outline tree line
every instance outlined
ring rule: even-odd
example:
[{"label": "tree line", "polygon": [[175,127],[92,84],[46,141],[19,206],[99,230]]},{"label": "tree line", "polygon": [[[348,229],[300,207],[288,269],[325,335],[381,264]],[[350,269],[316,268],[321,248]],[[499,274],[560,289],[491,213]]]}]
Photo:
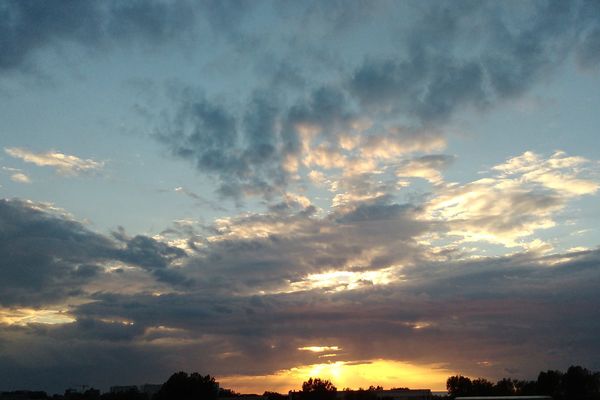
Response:
[{"label": "tree line", "polygon": [[[509,378],[504,378],[494,383],[484,378],[471,379],[461,375],[450,376],[446,383],[448,395],[443,397],[452,399],[463,396],[492,396],[545,395],[550,396],[555,400],[600,400],[600,372],[594,372],[580,366],[571,366],[565,373],[555,370],[540,371],[536,380],[520,380]],[[91,388],[81,393],[67,390],[64,395],[47,396],[46,392],[35,392],[25,391],[0,393],[0,400],[7,398],[69,400],[215,400],[237,397],[241,400],[248,395],[241,394],[229,389],[221,388],[213,376],[196,373],[177,372],[172,375],[153,396],[134,390],[124,392],[100,394],[99,390]],[[302,384],[301,390],[291,393],[294,400],[337,400],[337,388],[328,380],[317,378],[311,378]],[[378,397],[377,392],[384,389],[380,386],[370,386],[369,388],[356,390],[344,389],[344,400],[383,400]],[[289,395],[266,391],[262,396],[267,400],[287,400]],[[408,390],[408,388],[397,388],[396,390]]]},{"label": "tree line", "polygon": [[471,396],[491,396],[544,395],[550,396],[555,400],[600,400],[600,372],[594,372],[580,366],[572,366],[564,373],[557,370],[540,371],[536,380],[520,380],[508,378],[504,378],[494,383],[484,378],[471,379],[467,377],[459,375],[448,377],[446,386],[450,397]]}]

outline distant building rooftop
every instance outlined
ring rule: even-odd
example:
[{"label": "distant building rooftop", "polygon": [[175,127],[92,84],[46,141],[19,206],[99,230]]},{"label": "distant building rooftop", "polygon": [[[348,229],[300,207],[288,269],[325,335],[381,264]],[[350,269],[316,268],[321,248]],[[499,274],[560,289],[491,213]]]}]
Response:
[{"label": "distant building rooftop", "polygon": [[128,385],[126,386],[114,386],[110,387],[110,393],[124,393],[135,392],[139,392],[138,387],[134,385]]},{"label": "distant building rooftop", "polygon": [[42,391],[16,390],[18,391],[6,392],[0,392],[0,400],[25,400],[42,399],[46,399],[46,393]]}]

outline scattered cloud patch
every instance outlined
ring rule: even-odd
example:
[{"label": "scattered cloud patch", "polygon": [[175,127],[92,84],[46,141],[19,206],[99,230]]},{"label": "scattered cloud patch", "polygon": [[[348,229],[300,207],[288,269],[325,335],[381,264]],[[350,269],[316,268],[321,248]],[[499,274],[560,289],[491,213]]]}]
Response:
[{"label": "scattered cloud patch", "polygon": [[43,153],[37,153],[21,148],[10,147],[4,149],[7,154],[15,158],[21,159],[22,161],[39,166],[44,166],[53,168],[62,175],[71,176],[100,171],[103,167],[105,162],[88,159],[82,159],[76,156],[64,154],[59,152],[51,151]]},{"label": "scattered cloud patch", "polygon": [[28,184],[32,182],[30,177],[21,170],[16,168],[6,167],[2,167],[2,170],[5,171],[10,174],[10,179],[14,182]]},{"label": "scattered cloud patch", "polygon": [[12,175],[11,176],[11,180],[18,183],[27,183],[25,184],[31,183],[31,180],[26,174],[22,173],[16,173]]}]

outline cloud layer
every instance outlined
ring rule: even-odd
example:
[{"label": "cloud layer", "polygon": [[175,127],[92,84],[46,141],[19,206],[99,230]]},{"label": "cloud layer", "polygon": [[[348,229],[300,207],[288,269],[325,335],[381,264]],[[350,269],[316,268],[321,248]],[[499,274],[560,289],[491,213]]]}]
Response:
[{"label": "cloud layer", "polygon": [[[240,104],[223,104],[187,88],[176,97],[175,110],[164,126],[159,127],[157,135],[176,156],[191,160],[198,169],[215,177],[220,184],[219,194],[239,198],[244,195],[261,194],[269,197],[284,190],[303,176],[303,168],[339,169],[349,170],[349,166],[363,163],[363,169],[376,170],[399,161],[401,150],[392,156],[365,159],[365,152],[357,154],[354,148],[365,148],[366,142],[391,144],[412,151],[422,150],[422,142],[427,147],[439,140],[440,125],[452,119],[455,113],[467,110],[484,111],[523,94],[543,78],[549,76],[574,54],[581,59],[581,54],[594,51],[591,41],[599,24],[598,18],[589,16],[590,3],[541,2],[530,5],[455,2],[424,8],[414,24],[400,34],[405,46],[389,57],[366,56],[363,61],[334,81],[313,82],[300,91],[283,91],[279,85],[259,87]],[[514,18],[521,12],[523,18]]]},{"label": "cloud layer", "polygon": [[[209,225],[175,225],[156,237],[128,236],[120,230],[108,236],[94,233],[67,214],[46,204],[4,200],[0,205],[2,224],[2,310],[0,342],[4,349],[0,365],[3,386],[31,384],[60,391],[51,383],[63,374],[100,385],[117,382],[124,375],[129,381],[162,380],[174,369],[200,369],[218,375],[269,375],[283,369],[322,362],[319,352],[305,351],[320,346],[330,350],[330,362],[365,362],[369,360],[398,360],[420,365],[445,365],[469,374],[528,376],[541,368],[560,367],[574,361],[595,367],[597,315],[600,251],[578,250],[552,254],[518,242],[527,251],[499,257],[472,256],[456,246],[433,245],[430,238],[500,242],[513,247],[521,237],[543,228],[572,196],[589,192],[554,184],[553,179],[588,161],[558,153],[546,159],[527,152],[491,169],[500,175],[463,185],[438,183],[436,196],[422,204],[400,204],[387,197],[353,203],[324,215],[306,198],[294,195],[265,213],[248,213],[220,219]],[[546,166],[548,180],[529,175],[531,164]],[[449,162],[442,156],[412,161],[430,167]],[[153,361],[125,375],[118,365],[136,365],[149,356]],[[573,175],[577,188],[595,189],[593,182]],[[21,357],[25,348],[33,349],[34,358]],[[524,349],[539,356],[522,360]],[[99,368],[107,372],[101,380],[93,372]],[[509,169],[515,173],[506,176],[509,163],[522,166]]]}]

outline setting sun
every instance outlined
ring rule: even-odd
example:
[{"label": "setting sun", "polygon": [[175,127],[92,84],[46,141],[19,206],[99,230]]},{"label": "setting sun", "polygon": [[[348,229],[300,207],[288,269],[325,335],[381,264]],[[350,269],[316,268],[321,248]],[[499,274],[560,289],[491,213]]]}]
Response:
[{"label": "setting sun", "polygon": [[416,365],[404,362],[380,359],[368,361],[354,362],[347,362],[341,361],[300,366],[280,371],[272,375],[256,376],[228,376],[218,378],[223,385],[244,393],[262,393],[266,391],[277,391],[285,394],[290,390],[299,390],[303,382],[313,377],[330,380],[339,390],[346,388],[356,389],[379,385],[387,389],[396,387],[427,388],[434,390],[445,390],[445,383],[448,376],[453,375],[451,371],[440,365]]}]

